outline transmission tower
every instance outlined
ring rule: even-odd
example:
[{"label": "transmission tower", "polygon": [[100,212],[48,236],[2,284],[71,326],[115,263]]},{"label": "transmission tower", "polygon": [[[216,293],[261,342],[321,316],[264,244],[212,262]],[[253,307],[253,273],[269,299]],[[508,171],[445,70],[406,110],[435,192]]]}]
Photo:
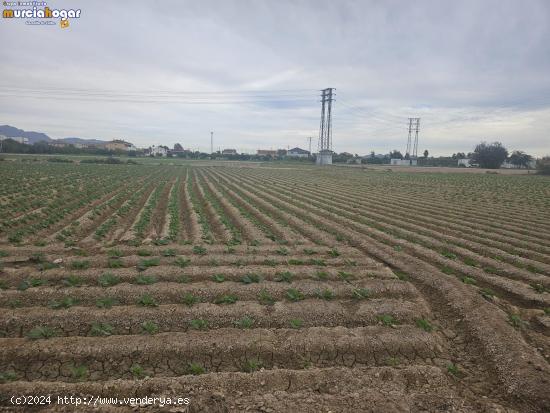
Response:
[{"label": "transmission tower", "polygon": [[334,88],[326,88],[321,91],[321,115],[318,148],[318,153],[316,163],[320,165],[332,164],[332,112],[333,92]]},{"label": "transmission tower", "polygon": [[419,128],[420,122],[420,118],[416,118],[415,131],[415,137],[413,149],[413,159],[417,159],[418,141]]},{"label": "transmission tower", "polygon": [[[405,155],[407,159],[417,159],[418,141],[418,135],[420,122],[420,118],[409,118],[408,134],[407,145]],[[415,133],[414,138],[414,144],[412,141],[412,136],[413,132]]]}]

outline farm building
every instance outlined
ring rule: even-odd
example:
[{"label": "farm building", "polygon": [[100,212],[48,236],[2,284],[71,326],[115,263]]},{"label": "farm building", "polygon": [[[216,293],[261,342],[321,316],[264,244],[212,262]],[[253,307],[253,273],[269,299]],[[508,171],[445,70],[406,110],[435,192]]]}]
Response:
[{"label": "farm building", "polygon": [[136,150],[135,146],[131,143],[127,142],[123,140],[114,140],[110,142],[108,142],[104,145],[105,149],[112,151],[120,150],[121,151],[129,151]]},{"label": "farm building", "polygon": [[291,149],[287,152],[287,156],[289,157],[300,158],[305,158],[309,157],[310,153],[310,152],[297,147],[292,149]]},{"label": "farm building", "polygon": [[165,157],[168,155],[168,151],[169,149],[165,146],[158,146],[152,145],[152,146],[148,148],[145,152],[147,154],[151,156],[160,156]]},{"label": "farm building", "polygon": [[235,149],[223,149],[222,151],[222,155],[237,155],[237,150]]},{"label": "farm building", "polygon": [[458,159],[457,164],[458,167],[472,167],[471,160],[467,158],[463,158],[465,159]]},{"label": "farm building", "polygon": [[416,166],[417,164],[417,160],[415,159],[391,159],[390,162],[391,165],[398,166]]}]

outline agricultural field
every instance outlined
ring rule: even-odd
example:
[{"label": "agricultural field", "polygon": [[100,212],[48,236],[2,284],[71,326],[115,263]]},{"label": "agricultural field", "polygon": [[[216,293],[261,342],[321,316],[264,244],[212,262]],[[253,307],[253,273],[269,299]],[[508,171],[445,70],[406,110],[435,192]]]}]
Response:
[{"label": "agricultural field", "polygon": [[[464,412],[550,412],[550,178],[540,176],[475,174],[413,173],[331,167],[323,168],[263,164],[168,162],[133,165],[101,165],[78,163],[28,162],[18,159],[0,163],[0,410],[33,411],[29,406],[16,408],[9,403],[12,395],[111,397],[169,396],[190,398],[190,405],[162,411],[357,412],[441,411]],[[129,405],[79,406],[78,411],[136,411]],[[75,411],[73,406],[53,404],[42,411]],[[137,411],[159,411],[150,406]]]}]

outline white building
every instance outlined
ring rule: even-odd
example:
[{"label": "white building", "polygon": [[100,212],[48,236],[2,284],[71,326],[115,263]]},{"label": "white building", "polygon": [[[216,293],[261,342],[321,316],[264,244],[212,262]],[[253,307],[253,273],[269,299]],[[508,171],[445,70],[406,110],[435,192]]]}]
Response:
[{"label": "white building", "polygon": [[390,162],[391,165],[398,166],[416,166],[417,164],[417,160],[415,159],[391,159]]},{"label": "white building", "polygon": [[150,147],[149,150],[150,155],[155,156],[161,156],[166,157],[168,153],[168,151],[166,147],[162,146],[156,146],[154,145]]},{"label": "white building", "polygon": [[309,157],[310,154],[309,151],[304,150],[300,148],[296,147],[287,151],[287,155],[288,157],[299,158],[305,158]]},{"label": "white building", "polygon": [[463,158],[465,159],[458,159],[457,164],[458,167],[468,167],[466,168],[472,167],[471,160],[467,158]]}]

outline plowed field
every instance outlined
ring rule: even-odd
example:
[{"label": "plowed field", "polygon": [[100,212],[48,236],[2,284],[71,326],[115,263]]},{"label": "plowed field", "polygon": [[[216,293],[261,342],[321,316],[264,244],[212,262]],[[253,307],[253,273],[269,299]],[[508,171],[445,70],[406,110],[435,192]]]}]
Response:
[{"label": "plowed field", "polygon": [[[220,166],[215,164],[117,165],[60,164],[0,161],[0,409],[18,411],[137,411],[386,412],[409,411],[496,412],[550,412],[550,179],[542,177],[463,174],[415,174],[342,168]],[[15,406],[9,400],[14,395],[82,396],[86,398],[164,396],[190,398],[189,406],[137,407],[128,404]]]}]

